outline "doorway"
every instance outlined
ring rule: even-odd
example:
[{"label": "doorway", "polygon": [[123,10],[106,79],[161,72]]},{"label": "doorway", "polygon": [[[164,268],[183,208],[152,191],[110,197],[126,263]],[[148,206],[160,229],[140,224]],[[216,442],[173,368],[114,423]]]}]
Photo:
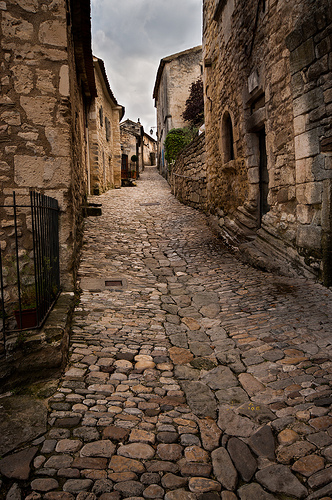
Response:
[{"label": "doorway", "polygon": [[269,175],[267,165],[266,139],[265,127],[258,132],[259,146],[259,221],[261,224],[262,217],[269,211],[270,207],[268,203],[269,181]]}]

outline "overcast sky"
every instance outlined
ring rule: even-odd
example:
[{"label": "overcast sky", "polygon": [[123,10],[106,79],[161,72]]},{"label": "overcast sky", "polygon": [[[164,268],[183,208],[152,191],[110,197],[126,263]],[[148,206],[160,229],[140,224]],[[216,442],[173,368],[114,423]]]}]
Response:
[{"label": "overcast sky", "polygon": [[149,133],[151,127],[156,125],[156,113],[152,96],[156,75],[160,59],[201,44],[202,36],[202,0],[92,0],[92,42],[94,55],[103,59],[111,88],[118,102],[126,108],[125,118],[135,121],[139,118],[144,127],[145,132]]}]

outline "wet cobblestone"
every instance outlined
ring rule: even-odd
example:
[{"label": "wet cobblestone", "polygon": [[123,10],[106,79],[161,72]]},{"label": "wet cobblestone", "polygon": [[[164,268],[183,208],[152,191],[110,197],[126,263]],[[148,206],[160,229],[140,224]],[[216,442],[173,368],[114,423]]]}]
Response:
[{"label": "wet cobblestone", "polygon": [[151,166],[143,174],[136,187],[122,188],[97,197],[102,204],[102,216],[87,218],[79,277],[82,293],[74,315],[69,362],[57,391],[49,400],[48,432],[19,457],[14,453],[0,461],[0,474],[14,481],[6,499],[87,500],[154,499],[187,500],[301,498],[316,499],[332,497],[332,394],[332,334],[331,291],[302,278],[292,279],[261,272],[238,262],[210,232],[204,215],[179,203],[171,194],[167,184]]}]

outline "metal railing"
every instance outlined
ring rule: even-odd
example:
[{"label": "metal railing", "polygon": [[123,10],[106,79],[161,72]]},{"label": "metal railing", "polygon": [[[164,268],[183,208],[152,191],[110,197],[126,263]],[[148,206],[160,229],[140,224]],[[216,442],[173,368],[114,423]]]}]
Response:
[{"label": "metal railing", "polygon": [[59,243],[59,209],[57,200],[35,192],[30,192],[30,204],[21,204],[17,202],[15,191],[13,194],[13,204],[0,206],[2,224],[1,239],[3,238],[3,243],[0,248],[0,276],[1,298],[0,314],[2,318],[2,340],[5,345],[6,333],[40,327],[43,323],[56,300],[60,292]]}]

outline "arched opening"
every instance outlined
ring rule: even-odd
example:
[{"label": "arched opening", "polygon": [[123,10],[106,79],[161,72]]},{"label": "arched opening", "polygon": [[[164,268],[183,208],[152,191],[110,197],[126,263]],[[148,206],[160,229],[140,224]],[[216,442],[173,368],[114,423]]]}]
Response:
[{"label": "arched opening", "polygon": [[222,137],[223,159],[224,163],[228,162],[235,159],[234,151],[234,147],[233,128],[231,117],[229,113],[225,112],[223,116],[222,125]]}]

